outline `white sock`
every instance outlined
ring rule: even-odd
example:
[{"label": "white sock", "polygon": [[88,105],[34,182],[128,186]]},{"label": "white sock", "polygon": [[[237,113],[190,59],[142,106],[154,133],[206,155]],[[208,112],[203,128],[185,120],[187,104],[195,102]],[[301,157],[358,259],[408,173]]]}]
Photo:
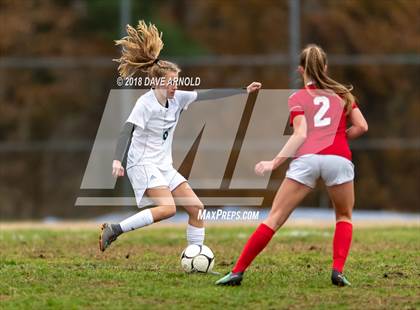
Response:
[{"label": "white sock", "polygon": [[187,239],[188,245],[194,244],[203,245],[205,234],[205,228],[203,227],[201,228],[193,226],[189,224],[188,224],[186,232]]},{"label": "white sock", "polygon": [[153,223],[153,217],[150,209],[146,209],[146,210],[141,211],[126,219],[119,223],[123,232],[125,232],[137,229],[142,227],[147,226]]}]

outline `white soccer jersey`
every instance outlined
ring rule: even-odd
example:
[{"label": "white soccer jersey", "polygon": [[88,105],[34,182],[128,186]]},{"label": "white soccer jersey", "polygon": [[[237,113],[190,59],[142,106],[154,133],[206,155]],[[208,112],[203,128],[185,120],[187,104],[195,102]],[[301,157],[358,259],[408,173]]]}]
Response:
[{"label": "white soccer jersey", "polygon": [[182,110],[187,109],[190,104],[197,99],[197,91],[186,91],[176,90],[173,99],[168,99],[168,108],[166,108],[159,103],[152,89],[138,99],[127,121],[135,125],[134,131],[128,153],[127,162],[127,169],[136,165],[147,165],[151,164],[163,169],[172,166],[172,144],[174,132]]}]

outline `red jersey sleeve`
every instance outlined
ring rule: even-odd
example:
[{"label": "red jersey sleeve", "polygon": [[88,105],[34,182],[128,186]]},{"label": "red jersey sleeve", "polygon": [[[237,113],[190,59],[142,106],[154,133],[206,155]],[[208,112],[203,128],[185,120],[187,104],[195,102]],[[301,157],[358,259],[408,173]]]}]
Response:
[{"label": "red jersey sleeve", "polygon": [[290,116],[290,126],[294,127],[293,126],[293,122],[294,118],[298,115],[304,115],[304,110],[302,105],[296,99],[296,93],[290,96],[288,101],[288,105]]},{"label": "red jersey sleeve", "polygon": [[352,107],[352,109],[359,108],[356,102],[353,102]]}]

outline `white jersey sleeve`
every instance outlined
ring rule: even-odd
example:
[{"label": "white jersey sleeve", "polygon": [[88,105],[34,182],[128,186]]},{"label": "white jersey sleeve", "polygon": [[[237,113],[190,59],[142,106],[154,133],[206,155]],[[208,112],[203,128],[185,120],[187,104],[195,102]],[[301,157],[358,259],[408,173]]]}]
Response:
[{"label": "white jersey sleeve", "polygon": [[181,109],[183,110],[187,110],[190,104],[196,100],[197,98],[197,92],[195,91],[188,91],[176,90],[176,93],[175,93],[180,104]]},{"label": "white jersey sleeve", "polygon": [[143,101],[139,99],[136,103],[127,120],[127,122],[133,123],[135,125],[143,129],[145,129],[147,123],[151,117],[151,112]]}]

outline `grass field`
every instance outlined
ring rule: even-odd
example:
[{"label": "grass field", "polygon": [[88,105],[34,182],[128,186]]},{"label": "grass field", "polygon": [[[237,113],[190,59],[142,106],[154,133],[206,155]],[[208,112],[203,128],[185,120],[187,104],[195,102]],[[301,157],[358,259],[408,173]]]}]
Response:
[{"label": "grass field", "polygon": [[[16,230],[6,229],[0,231],[1,252],[0,257],[0,309],[86,308],[139,309],[147,308],[160,309],[176,308],[215,309],[243,308],[262,309],[317,309],[332,308],[355,309],[420,309],[420,240],[420,231],[418,227],[356,228],[351,254],[347,264],[346,273],[354,286],[345,288],[332,287],[330,280],[332,230],[323,228],[288,228],[280,231],[262,255],[252,265],[241,287],[217,287],[212,284],[218,277],[213,275],[185,274],[180,270],[179,255],[185,246],[184,227],[155,227],[125,234],[104,253],[100,253],[97,247],[98,231],[90,229],[72,230],[25,229]],[[206,244],[213,249],[216,255],[215,270],[224,273],[229,270],[253,227],[208,227]]]}]

